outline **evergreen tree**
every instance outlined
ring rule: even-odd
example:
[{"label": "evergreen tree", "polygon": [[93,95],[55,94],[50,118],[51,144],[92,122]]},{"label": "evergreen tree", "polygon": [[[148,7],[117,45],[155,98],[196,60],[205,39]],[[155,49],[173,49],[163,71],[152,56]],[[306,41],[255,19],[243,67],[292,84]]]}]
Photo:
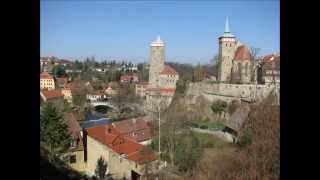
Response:
[{"label": "evergreen tree", "polygon": [[61,65],[58,65],[54,67],[53,72],[55,77],[58,78],[66,75],[66,73],[64,69]]},{"label": "evergreen tree", "polygon": [[107,164],[102,157],[101,155],[100,157],[97,161],[96,169],[95,170],[95,175],[100,179],[98,180],[103,180],[105,177],[107,169]]},{"label": "evergreen tree", "polygon": [[45,104],[42,108],[40,115],[40,140],[41,144],[45,146],[49,151],[49,159],[51,162],[55,162],[56,158],[58,157],[68,149],[70,144],[71,138],[69,133],[68,132],[68,127],[65,123],[63,118],[52,104],[48,103],[50,104]]}]

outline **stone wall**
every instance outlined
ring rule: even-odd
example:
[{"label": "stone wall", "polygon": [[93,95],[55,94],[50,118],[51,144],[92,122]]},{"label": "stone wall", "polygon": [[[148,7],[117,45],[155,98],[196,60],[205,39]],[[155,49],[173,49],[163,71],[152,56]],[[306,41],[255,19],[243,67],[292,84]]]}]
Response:
[{"label": "stone wall", "polygon": [[[248,99],[256,97],[258,101],[263,99],[267,97],[270,93],[271,91],[275,89],[275,86],[274,86],[270,84],[266,85],[244,84],[232,84],[214,83],[198,82],[196,83],[190,83],[187,89],[186,93],[187,97],[190,97],[190,103],[193,103],[195,97],[202,95],[207,99],[210,101],[221,100],[227,101],[229,102],[233,100],[239,100],[242,98]],[[280,87],[276,87],[276,88],[279,92]]]}]

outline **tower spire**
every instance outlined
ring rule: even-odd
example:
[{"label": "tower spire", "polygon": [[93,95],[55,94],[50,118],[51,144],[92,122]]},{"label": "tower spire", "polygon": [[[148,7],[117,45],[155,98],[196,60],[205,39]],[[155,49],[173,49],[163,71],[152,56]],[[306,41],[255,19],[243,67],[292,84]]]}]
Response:
[{"label": "tower spire", "polygon": [[226,18],[225,27],[225,31],[223,32],[227,33],[230,33],[229,24],[228,15]]}]

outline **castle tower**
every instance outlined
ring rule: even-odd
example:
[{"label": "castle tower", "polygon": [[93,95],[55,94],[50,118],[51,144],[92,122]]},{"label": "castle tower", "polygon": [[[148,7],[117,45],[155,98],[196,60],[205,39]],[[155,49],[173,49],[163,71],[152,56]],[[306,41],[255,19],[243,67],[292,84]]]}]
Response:
[{"label": "castle tower", "polygon": [[234,55],[236,49],[237,43],[236,37],[230,33],[228,17],[227,18],[225,24],[225,28],[224,33],[223,35],[219,37],[219,56],[218,75],[218,81],[223,82],[230,82],[231,75],[232,69],[232,62]]},{"label": "castle tower", "polygon": [[149,71],[149,84],[153,86],[155,86],[159,85],[159,73],[163,70],[164,66],[165,56],[165,46],[164,42],[160,39],[160,36],[158,36],[157,39],[150,44],[150,58],[149,62],[150,66]]}]

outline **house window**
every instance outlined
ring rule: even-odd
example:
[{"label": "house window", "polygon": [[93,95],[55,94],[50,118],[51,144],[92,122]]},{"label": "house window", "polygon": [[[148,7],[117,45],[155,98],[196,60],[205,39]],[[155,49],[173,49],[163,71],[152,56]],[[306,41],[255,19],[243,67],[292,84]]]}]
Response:
[{"label": "house window", "polygon": [[76,163],[76,155],[71,155],[70,158],[70,164]]}]

